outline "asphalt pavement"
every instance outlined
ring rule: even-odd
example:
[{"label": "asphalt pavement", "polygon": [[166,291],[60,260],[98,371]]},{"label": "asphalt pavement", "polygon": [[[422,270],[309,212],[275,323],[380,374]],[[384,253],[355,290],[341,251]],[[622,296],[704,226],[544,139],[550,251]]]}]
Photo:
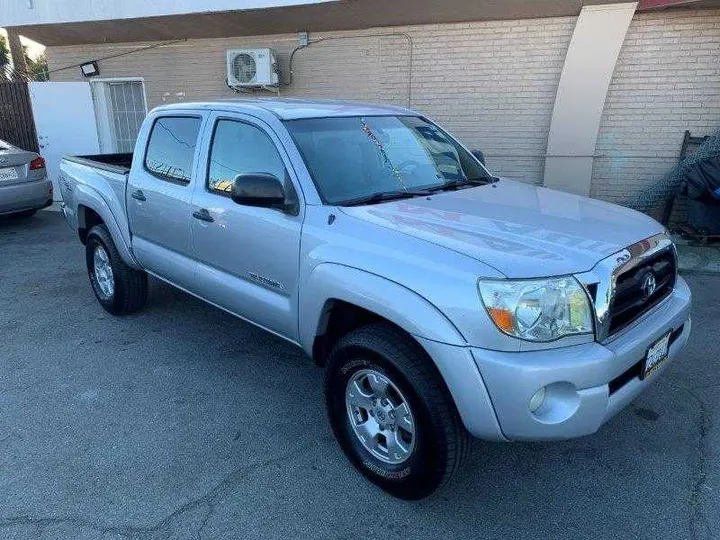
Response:
[{"label": "asphalt pavement", "polygon": [[152,281],[149,303],[141,313],[121,319],[110,316],[97,304],[86,277],[83,247],[56,211],[43,211],[28,220],[0,219],[0,539],[289,539],[312,538],[349,539],[678,539],[707,540],[720,538],[720,368],[720,276],[694,274],[686,276],[694,293],[693,330],[687,350],[657,381],[655,385],[595,435],[567,442],[505,444],[476,442],[469,463],[452,488],[432,498],[414,503],[395,500],[361,478],[340,453],[326,420],[322,397],[322,370],[291,345],[159,282]]}]

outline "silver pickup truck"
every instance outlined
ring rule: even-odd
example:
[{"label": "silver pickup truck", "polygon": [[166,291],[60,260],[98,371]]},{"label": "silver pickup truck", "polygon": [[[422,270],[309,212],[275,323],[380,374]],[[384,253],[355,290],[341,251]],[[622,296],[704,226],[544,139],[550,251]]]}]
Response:
[{"label": "silver pickup truck", "polygon": [[133,154],[64,158],[60,175],[64,215],[85,246],[88,275],[97,300],[110,314],[125,315],[146,304],[148,273],[301,347],[316,365],[325,366],[325,400],[330,422],[342,450],[363,474],[397,497],[422,499],[447,482],[466,457],[472,436],[492,441],[564,439],[592,434],[650,385],[685,346],[690,330],[690,290],[677,272],[676,249],[662,226],[647,216],[619,206],[494,177],[486,170],[482,159],[420,113],[398,107],[322,101],[251,99],[158,107],[144,121]]}]

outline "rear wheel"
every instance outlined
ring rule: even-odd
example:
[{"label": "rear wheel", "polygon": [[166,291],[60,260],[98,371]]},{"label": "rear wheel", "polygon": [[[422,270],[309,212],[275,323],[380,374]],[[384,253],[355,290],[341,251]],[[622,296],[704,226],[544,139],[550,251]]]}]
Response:
[{"label": "rear wheel", "polygon": [[358,329],[341,338],[329,357],[325,382],[326,403],[332,427],[341,448],[356,468],[370,480],[395,496],[405,499],[422,499],[448,483],[469,452],[470,436],[463,426],[451,397],[432,361],[411,337],[390,325],[376,324]]},{"label": "rear wheel", "polygon": [[114,315],[125,315],[138,310],[146,303],[148,290],[147,273],[130,268],[121,258],[105,225],[98,225],[93,227],[87,235],[86,246],[86,264],[90,281],[96,297],[104,309]]}]

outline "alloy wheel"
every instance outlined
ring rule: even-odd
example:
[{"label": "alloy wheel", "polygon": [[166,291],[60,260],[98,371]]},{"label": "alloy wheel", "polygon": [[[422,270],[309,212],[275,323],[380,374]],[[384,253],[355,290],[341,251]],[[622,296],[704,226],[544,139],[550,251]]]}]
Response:
[{"label": "alloy wheel", "polygon": [[347,384],[345,397],[348,419],[355,435],[367,451],[382,462],[393,465],[398,465],[409,459],[415,446],[415,422],[409,403],[396,384],[384,374],[372,369],[363,369],[354,373]]},{"label": "alloy wheel", "polygon": [[107,298],[111,298],[114,293],[114,276],[107,252],[102,245],[96,245],[93,255],[93,267],[96,280],[102,294]]}]

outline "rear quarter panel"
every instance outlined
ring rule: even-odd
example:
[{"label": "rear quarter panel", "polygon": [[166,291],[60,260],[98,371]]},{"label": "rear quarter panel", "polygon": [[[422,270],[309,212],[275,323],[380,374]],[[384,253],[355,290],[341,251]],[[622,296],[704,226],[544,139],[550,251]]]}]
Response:
[{"label": "rear quarter panel", "polygon": [[121,256],[126,263],[135,268],[140,268],[130,249],[130,233],[125,201],[125,192],[127,180],[127,173],[117,172],[104,168],[98,168],[86,163],[75,161],[71,158],[61,160],[59,179],[60,188],[65,205],[64,214],[71,227],[76,230],[85,228],[84,215],[85,208],[91,209],[100,216],[108,228]]}]

